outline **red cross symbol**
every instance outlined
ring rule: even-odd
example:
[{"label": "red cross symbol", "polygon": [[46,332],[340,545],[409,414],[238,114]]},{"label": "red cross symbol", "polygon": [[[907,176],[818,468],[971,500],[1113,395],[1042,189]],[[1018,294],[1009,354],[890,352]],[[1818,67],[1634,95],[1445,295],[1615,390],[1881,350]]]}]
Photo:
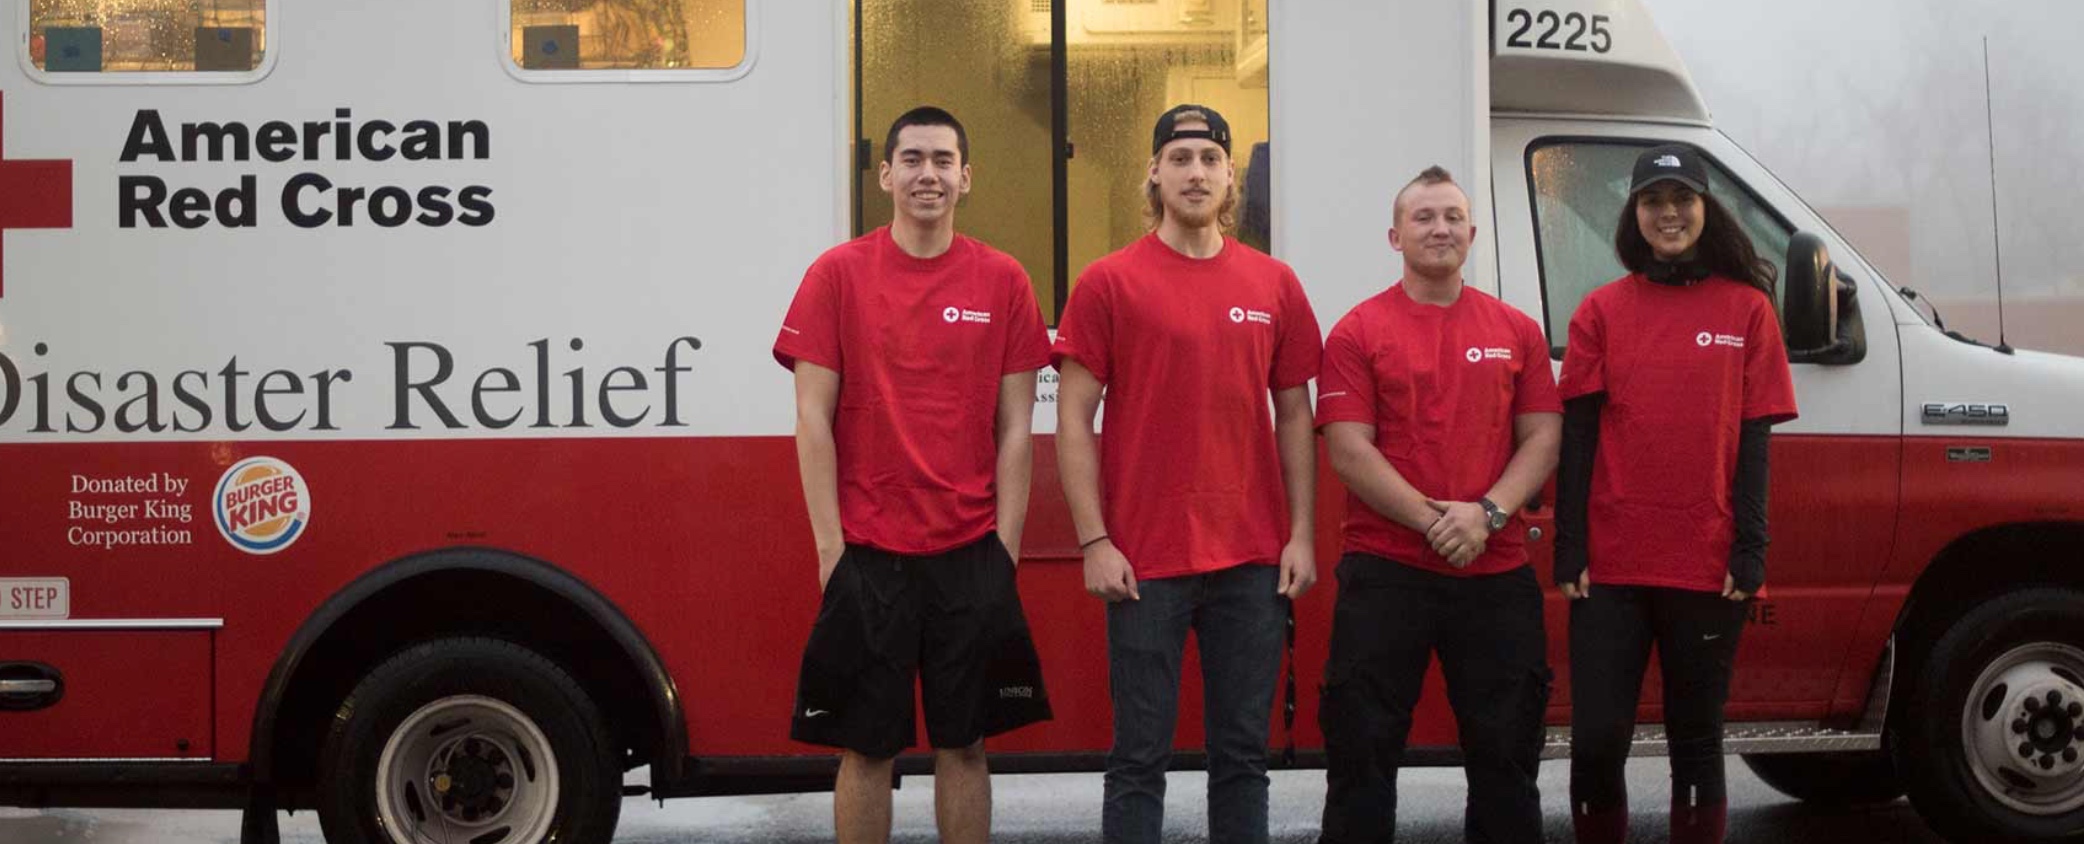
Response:
[{"label": "red cross symbol", "polygon": [[72,224],[72,160],[6,160],[4,152],[4,100],[0,100],[0,295],[4,295],[4,239],[6,230],[24,228],[70,228]]}]

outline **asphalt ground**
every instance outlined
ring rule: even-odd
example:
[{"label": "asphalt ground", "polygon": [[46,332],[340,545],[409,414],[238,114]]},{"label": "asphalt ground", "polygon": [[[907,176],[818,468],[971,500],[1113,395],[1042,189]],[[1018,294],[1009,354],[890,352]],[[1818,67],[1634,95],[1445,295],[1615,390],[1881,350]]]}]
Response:
[{"label": "asphalt ground", "polygon": [[[830,793],[675,800],[663,805],[632,797],[623,806],[617,844],[791,844],[832,841]],[[1766,787],[1734,756],[1728,760],[1731,805],[1728,841],[1780,844],[1941,844],[1905,801],[1848,810],[1807,807]],[[0,808],[0,842],[7,844],[236,844],[239,814],[227,811],[38,810]],[[1101,779],[1097,774],[996,776],[993,841],[1015,844],[1066,844],[1098,840]],[[1400,780],[1399,842],[1422,844],[1461,842],[1465,787],[1459,769],[1417,769],[1404,772]],[[1322,771],[1278,771],[1272,777],[1270,822],[1275,842],[1314,842],[1323,801]],[[1636,844],[1667,843],[1668,768],[1662,758],[1639,758],[1630,762],[1629,785],[1634,812],[1631,839]],[[1173,773],[1167,797],[1166,839],[1180,842],[1206,841],[1205,778],[1198,772]],[[931,779],[907,777],[895,797],[894,842],[934,842]],[[1541,777],[1547,842],[1572,842],[1567,806],[1568,762],[1544,762]],[[302,813],[283,818],[284,844],[319,844],[323,841],[314,815]]]}]

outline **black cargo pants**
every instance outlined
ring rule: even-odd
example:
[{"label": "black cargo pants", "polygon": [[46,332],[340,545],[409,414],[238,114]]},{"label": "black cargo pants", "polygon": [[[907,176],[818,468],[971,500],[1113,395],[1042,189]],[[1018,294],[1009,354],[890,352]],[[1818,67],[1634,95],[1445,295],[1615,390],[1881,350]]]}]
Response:
[{"label": "black cargo pants", "polygon": [[1471,844],[1540,843],[1542,818],[1536,780],[1544,733],[1543,718],[1550,691],[1541,587],[1530,566],[1499,574],[1462,577],[1439,574],[1367,554],[1348,553],[1337,566],[1338,594],[1319,718],[1326,740],[1328,788],[1321,843],[1392,842],[1395,836],[1396,780],[1429,660],[1437,652],[1458,726],[1470,790],[1464,835]]}]

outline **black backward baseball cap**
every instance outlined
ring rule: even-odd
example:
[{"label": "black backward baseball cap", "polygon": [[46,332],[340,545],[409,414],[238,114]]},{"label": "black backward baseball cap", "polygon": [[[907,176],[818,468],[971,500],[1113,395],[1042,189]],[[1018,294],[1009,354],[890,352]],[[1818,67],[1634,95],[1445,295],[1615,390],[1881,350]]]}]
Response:
[{"label": "black backward baseball cap", "polygon": [[1705,166],[1699,152],[1689,145],[1674,144],[1650,148],[1639,155],[1635,162],[1629,192],[1631,196],[1656,182],[1669,180],[1678,182],[1702,194],[1708,193],[1708,181]]},{"label": "black backward baseball cap", "polygon": [[[1203,138],[1214,141],[1228,154],[1231,150],[1231,132],[1227,121],[1214,109],[1199,104],[1181,104],[1170,109],[1159,117],[1154,128],[1152,154],[1156,155],[1169,142],[1180,139]],[[1195,113],[1208,124],[1208,130],[1180,130],[1175,127],[1183,114]]]}]

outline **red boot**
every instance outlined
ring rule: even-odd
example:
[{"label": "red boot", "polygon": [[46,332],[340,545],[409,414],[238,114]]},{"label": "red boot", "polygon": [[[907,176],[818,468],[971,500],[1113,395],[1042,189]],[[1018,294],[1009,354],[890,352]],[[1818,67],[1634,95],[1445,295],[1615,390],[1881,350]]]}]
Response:
[{"label": "red boot", "polygon": [[[1614,808],[1591,811],[1583,804],[1576,805],[1573,815],[1573,822],[1577,844],[1625,844],[1629,820],[1627,807],[1625,803]],[[1678,844],[1678,839],[1674,837],[1674,844]]]},{"label": "red boot", "polygon": [[1670,844],[1723,844],[1726,825],[1726,803],[1686,805],[1675,797],[1671,812]]}]

